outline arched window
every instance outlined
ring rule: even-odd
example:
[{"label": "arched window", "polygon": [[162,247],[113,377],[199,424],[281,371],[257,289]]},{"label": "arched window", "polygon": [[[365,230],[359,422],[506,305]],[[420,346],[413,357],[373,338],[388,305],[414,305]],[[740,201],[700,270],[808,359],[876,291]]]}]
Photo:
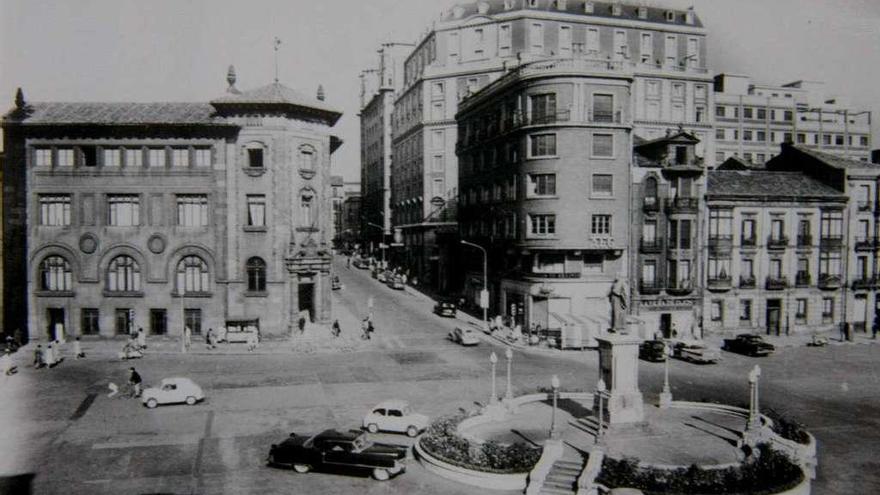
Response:
[{"label": "arched window", "polygon": [[306,189],[300,192],[300,222],[302,227],[313,227],[316,225],[317,213],[317,208],[314,191]]},{"label": "arched window", "polygon": [[209,286],[209,272],[207,263],[197,256],[192,255],[182,258],[177,267],[177,287],[178,293],[193,293],[208,292]]},{"label": "arched window", "polygon": [[315,149],[307,144],[299,148],[299,168],[303,170],[315,171],[317,164],[317,153]]},{"label": "arched window", "polygon": [[652,177],[648,177],[644,183],[644,201],[645,205],[652,206],[657,204],[658,188],[658,184],[656,179]]},{"label": "arched window", "polygon": [[70,266],[66,259],[60,256],[49,256],[43,260],[39,267],[40,273],[40,289],[47,291],[70,291],[72,287],[72,275]]},{"label": "arched window", "polygon": [[139,266],[135,260],[129,256],[125,255],[121,255],[113,259],[109,265],[107,275],[107,288],[109,291],[120,292],[139,291],[141,287],[141,276]]},{"label": "arched window", "polygon": [[248,291],[253,292],[262,292],[266,290],[266,264],[260,257],[253,257],[248,260],[246,265],[248,285]]}]

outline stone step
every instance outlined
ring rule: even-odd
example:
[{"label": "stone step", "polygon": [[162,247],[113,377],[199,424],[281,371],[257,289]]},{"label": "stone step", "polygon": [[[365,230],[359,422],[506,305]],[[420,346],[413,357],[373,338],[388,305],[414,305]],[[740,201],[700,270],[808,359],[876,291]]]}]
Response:
[{"label": "stone step", "polygon": [[574,487],[575,483],[573,482],[570,483],[566,482],[560,482],[548,480],[545,480],[544,484],[542,485],[542,489],[547,488],[561,490],[566,490],[570,493],[574,491]]},{"label": "stone step", "polygon": [[561,459],[556,461],[555,461],[553,465],[556,466],[570,467],[581,468],[584,464],[583,460],[575,460]]},{"label": "stone step", "polygon": [[576,420],[570,421],[569,424],[574,427],[592,435],[596,435],[598,431],[598,421],[594,418],[590,417],[588,418],[580,418]]},{"label": "stone step", "polygon": [[561,489],[546,487],[542,487],[540,493],[550,495],[571,495],[575,493],[575,489]]},{"label": "stone step", "polygon": [[557,474],[571,476],[577,476],[582,472],[582,468],[578,467],[558,467],[554,466],[550,471],[549,474]]}]

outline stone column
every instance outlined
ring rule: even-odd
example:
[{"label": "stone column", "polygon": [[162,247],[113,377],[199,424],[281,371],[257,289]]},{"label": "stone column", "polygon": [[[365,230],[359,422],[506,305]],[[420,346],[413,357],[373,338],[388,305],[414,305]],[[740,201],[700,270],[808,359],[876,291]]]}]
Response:
[{"label": "stone column", "polygon": [[299,278],[293,267],[288,264],[288,288],[290,292],[288,300],[289,304],[287,315],[286,328],[281,330],[286,332],[288,335],[292,335],[298,320],[298,311],[299,303],[298,299],[299,295],[298,286]]}]

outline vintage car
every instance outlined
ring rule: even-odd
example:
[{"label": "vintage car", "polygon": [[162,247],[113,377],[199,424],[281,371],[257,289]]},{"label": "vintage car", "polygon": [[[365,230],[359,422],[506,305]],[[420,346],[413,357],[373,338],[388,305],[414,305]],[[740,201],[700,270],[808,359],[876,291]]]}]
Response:
[{"label": "vintage car", "polygon": [[405,471],[405,460],[407,453],[407,447],[398,445],[373,443],[368,440],[365,433],[357,432],[341,432],[334,430],[326,430],[311,437],[291,433],[289,437],[279,444],[272,444],[267,459],[267,464],[274,467],[288,467],[299,473],[305,473],[311,470],[321,470],[336,471],[343,470],[370,474],[376,479],[382,481]]},{"label": "vintage car", "polygon": [[159,386],[146,388],[142,392],[142,401],[145,406],[151,409],[163,404],[185,403],[189,405],[194,405],[198,402],[204,400],[205,396],[201,388],[190,379],[181,377],[173,377],[161,380]]},{"label": "vintage car", "polygon": [[753,356],[767,356],[775,351],[775,347],[771,344],[764,341],[761,336],[752,334],[740,334],[732,339],[724,339],[722,349],[732,352]]},{"label": "vintage car", "polygon": [[405,287],[403,281],[403,277],[399,276],[388,276],[386,283],[390,288],[397,290],[404,290]]},{"label": "vintage car", "polygon": [[376,275],[375,277],[379,282],[384,283],[387,281],[388,275],[385,270],[378,270],[376,271]]},{"label": "vintage car", "polygon": [[407,402],[399,400],[389,400],[381,403],[372,408],[363,420],[363,428],[372,433],[383,431],[405,433],[412,438],[428,427],[429,418],[422,414],[413,413]]},{"label": "vintage car", "polygon": [[639,345],[639,358],[647,361],[656,362],[662,362],[666,360],[666,342],[662,340],[646,340]]},{"label": "vintage car", "polygon": [[436,303],[434,307],[434,313],[440,316],[447,317],[455,317],[457,309],[455,303],[447,301],[442,301]]},{"label": "vintage car", "polygon": [[452,341],[460,344],[464,346],[470,346],[479,344],[479,340],[476,333],[472,329],[468,328],[456,327],[453,331],[448,334],[448,338]]},{"label": "vintage car", "polygon": [[679,341],[674,344],[673,349],[673,357],[687,361],[703,364],[716,363],[721,359],[720,353],[717,349],[711,348],[700,342],[688,341]]},{"label": "vintage car", "polygon": [[331,290],[338,290],[342,288],[342,285],[340,279],[338,275],[334,275],[331,280]]}]

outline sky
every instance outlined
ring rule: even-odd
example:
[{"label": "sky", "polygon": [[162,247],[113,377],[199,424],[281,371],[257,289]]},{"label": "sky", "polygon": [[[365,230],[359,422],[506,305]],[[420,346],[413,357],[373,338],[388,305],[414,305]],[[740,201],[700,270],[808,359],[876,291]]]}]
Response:
[{"label": "sky", "polygon": [[[0,108],[11,108],[16,87],[22,87],[28,101],[207,101],[225,93],[227,66],[235,64],[240,90],[270,84],[274,77],[273,37],[282,39],[278,54],[280,82],[312,96],[320,83],[325,88],[327,102],[345,112],[333,132],[346,142],[333,156],[333,171],[357,182],[359,171],[359,77],[361,70],[377,66],[377,49],[382,42],[414,42],[453,0],[53,0],[0,0]],[[709,32],[709,63],[711,71],[750,75],[758,83],[776,84],[800,79],[825,81],[828,96],[846,95],[854,107],[874,111],[874,148],[880,148],[880,0],[653,0],[648,3],[681,8],[693,5]]]}]

